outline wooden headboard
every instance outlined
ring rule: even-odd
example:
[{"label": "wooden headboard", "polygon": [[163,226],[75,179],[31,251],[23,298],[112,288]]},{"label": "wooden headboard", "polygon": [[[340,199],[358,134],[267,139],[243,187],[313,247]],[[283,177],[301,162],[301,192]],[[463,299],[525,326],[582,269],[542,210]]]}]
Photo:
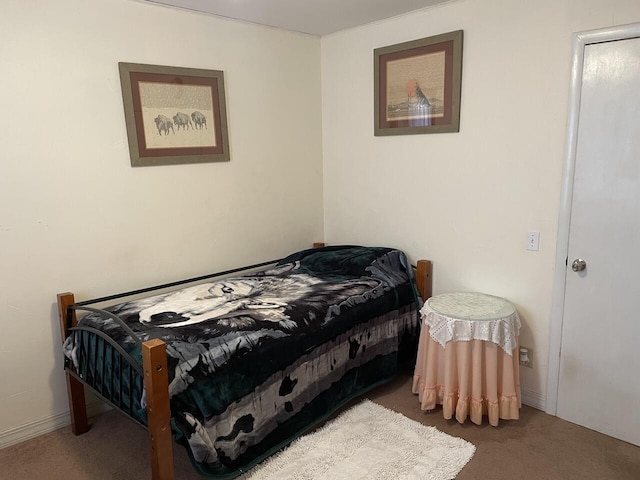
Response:
[{"label": "wooden headboard", "polygon": [[[419,292],[423,300],[425,301],[432,296],[432,262],[428,260],[418,260],[416,267],[416,284]],[[320,248],[325,246],[325,242],[313,242],[313,248]]]}]

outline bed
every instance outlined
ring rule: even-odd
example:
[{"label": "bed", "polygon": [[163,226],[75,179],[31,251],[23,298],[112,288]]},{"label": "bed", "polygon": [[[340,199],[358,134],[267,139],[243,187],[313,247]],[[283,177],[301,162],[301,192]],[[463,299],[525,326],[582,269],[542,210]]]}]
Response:
[{"label": "bed", "polygon": [[[431,263],[421,259],[413,269],[402,251],[390,248],[314,244],[314,248],[297,252],[282,259],[215,274],[78,303],[71,292],[58,295],[72,431],[77,435],[88,431],[84,386],[149,430],[153,480],[173,478],[172,440],[186,447],[194,468],[205,477],[224,479],[236,477],[268,457],[353,398],[391,379],[403,362],[413,365],[420,326],[418,310],[431,291]],[[167,287],[180,287],[187,286],[166,292]],[[164,293],[146,295],[157,290]]]}]

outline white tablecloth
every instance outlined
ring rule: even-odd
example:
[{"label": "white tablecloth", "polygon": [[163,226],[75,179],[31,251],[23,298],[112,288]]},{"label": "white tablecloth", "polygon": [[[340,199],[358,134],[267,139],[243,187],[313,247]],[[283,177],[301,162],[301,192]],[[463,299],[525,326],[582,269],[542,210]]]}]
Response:
[{"label": "white tablecloth", "polygon": [[430,336],[443,347],[450,341],[462,341],[479,340],[490,341],[501,347],[509,356],[517,345],[517,341],[521,324],[517,311],[511,302],[499,297],[479,293],[459,292],[438,295],[427,300],[421,310],[422,321],[430,328]]}]

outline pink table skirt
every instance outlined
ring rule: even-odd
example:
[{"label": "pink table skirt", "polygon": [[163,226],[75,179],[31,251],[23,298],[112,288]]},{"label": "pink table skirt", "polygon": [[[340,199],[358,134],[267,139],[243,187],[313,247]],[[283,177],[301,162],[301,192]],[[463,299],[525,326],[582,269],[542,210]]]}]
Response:
[{"label": "pink table skirt", "polygon": [[455,413],[456,420],[462,424],[469,415],[473,423],[481,425],[483,415],[487,415],[491,426],[497,426],[500,419],[518,419],[521,405],[521,395],[519,381],[519,366],[517,346],[510,355],[497,345],[491,342],[480,340],[446,342],[445,349],[429,336],[429,327],[423,324],[420,339],[412,389],[413,393],[418,395],[422,410],[433,410],[437,404],[442,404],[444,419],[451,419]]}]

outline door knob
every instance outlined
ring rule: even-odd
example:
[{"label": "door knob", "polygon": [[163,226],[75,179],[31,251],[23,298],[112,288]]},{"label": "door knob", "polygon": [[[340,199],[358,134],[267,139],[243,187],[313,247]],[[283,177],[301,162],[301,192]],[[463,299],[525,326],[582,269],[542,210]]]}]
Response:
[{"label": "door knob", "polygon": [[586,263],[583,259],[579,258],[576,258],[572,263],[572,269],[574,272],[578,272],[582,271],[586,269]]}]

